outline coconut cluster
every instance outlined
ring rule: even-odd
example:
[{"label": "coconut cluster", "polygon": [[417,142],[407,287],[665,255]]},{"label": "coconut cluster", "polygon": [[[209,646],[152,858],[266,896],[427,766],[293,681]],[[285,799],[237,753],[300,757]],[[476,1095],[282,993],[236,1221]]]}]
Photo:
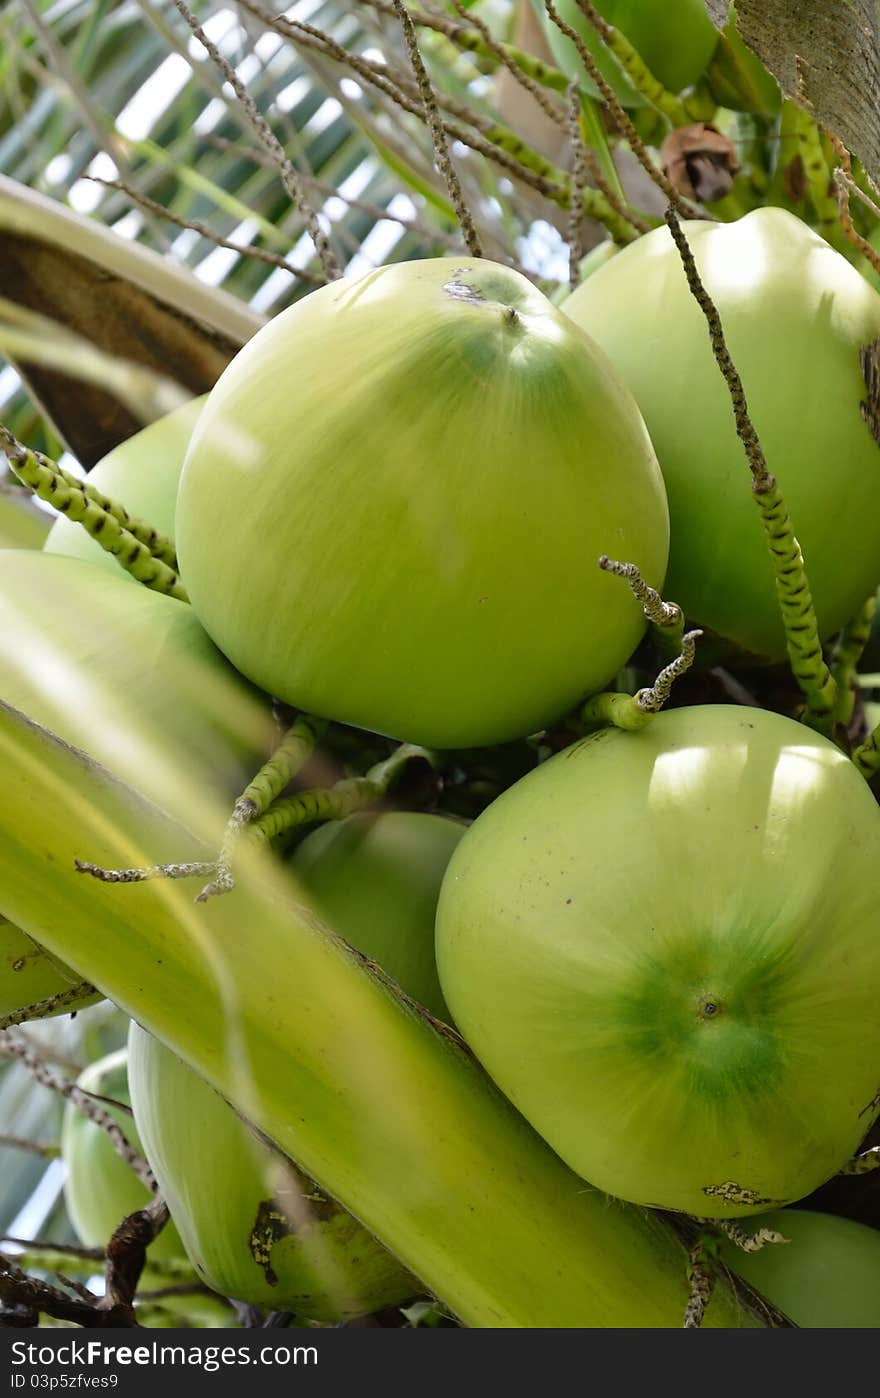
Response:
[{"label": "coconut cluster", "polygon": [[[170,740],[172,760],[235,795],[272,749],[271,703],[447,755],[529,739],[536,763],[466,826],[439,813],[388,811],[329,824],[298,844],[287,870],[316,916],[431,1016],[456,1027],[501,1090],[573,1171],[598,1189],[641,1205],[718,1218],[765,1212],[803,1198],[845,1164],[878,1111],[880,948],[880,813],[868,787],[841,747],[789,717],[752,707],[700,705],[669,710],[635,732],[604,728],[549,755],[553,729],[570,739],[579,705],[615,681],[646,635],[643,607],[597,560],[625,559],[730,654],[768,665],[786,654],[775,578],[717,357],[668,230],[660,228],[606,259],[559,309],[516,271],[481,259],[429,258],[331,282],[275,318],[234,358],[211,393],[113,452],[100,483],[175,539],[187,604],[115,579],[65,523],[55,526],[46,555],[0,555],[0,598],[20,597],[0,627],[2,697],[158,800],[163,786],[150,754]],[[789,213],[763,208],[730,225],[688,222],[685,233],[742,381],[750,415],[797,530],[823,642],[838,633],[880,581],[880,520],[873,508],[880,469],[880,298],[854,268]],[[139,1131],[192,1263],[221,1294],[324,1321],[407,1299],[414,1281],[357,1222],[294,1171],[275,1187],[277,1161],[247,1126],[247,1101],[230,1105],[155,1039],[132,1031],[132,1094]],[[57,700],[38,665],[20,663],[34,637],[73,677],[87,675],[107,713]],[[114,716],[133,690],[141,713],[120,747]],[[705,67],[695,6],[692,40],[676,57]],[[218,1146],[206,1194],[204,1131]],[[144,463],[158,452],[163,466],[144,493]],[[331,1257],[336,1290],[325,1289],[317,1256]]]}]

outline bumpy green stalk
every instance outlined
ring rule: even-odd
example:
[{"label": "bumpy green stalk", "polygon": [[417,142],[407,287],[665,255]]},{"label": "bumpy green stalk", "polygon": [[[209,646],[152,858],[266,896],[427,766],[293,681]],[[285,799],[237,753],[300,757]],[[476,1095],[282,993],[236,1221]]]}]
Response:
[{"label": "bumpy green stalk", "polygon": [[773,563],[775,583],[791,668],[806,701],[803,721],[818,732],[831,734],[838,690],[824,657],[802,552],[775,477],[769,471],[755,427],[750,419],[743,384],[727,349],[720,316],[699,275],[694,258],[674,209],[668,208],[665,217],[680,256],[691,293],[706,318],[712,350],[730,394],[737,433],[742,442],[752,476],[752,489]]},{"label": "bumpy green stalk", "polygon": [[823,150],[821,134],[815,119],[803,108],[794,106],[793,123],[798,142],[798,147],[810,197],[816,215],[819,231],[826,240],[842,252],[847,245],[839,220],[839,211],[830,170]]},{"label": "bumpy green stalk", "polygon": [[86,482],[80,481],[43,454],[29,449],[0,424],[0,446],[17,478],[40,498],[78,523],[137,580],[152,589],[188,602],[187,594],[177,575],[173,544],[150,526],[132,517],[119,505]]},{"label": "bumpy green stalk", "polygon": [[761,514],[766,539],[773,558],[777,595],[786,635],[786,643],[791,669],[806,700],[803,721],[816,730],[825,734],[832,733],[837,694],[836,683],[825,661],[803,557],[791,520],[775,478],[771,476],[763,490],[753,486],[753,494]]},{"label": "bumpy green stalk", "polygon": [[880,725],[878,725],[860,745],[853,750],[851,758],[855,766],[867,781],[871,781],[880,771]]},{"label": "bumpy green stalk", "polygon": [[877,605],[876,594],[872,594],[842,632],[832,658],[832,672],[837,688],[837,698],[834,714],[834,723],[847,729],[852,719],[858,683],[857,667],[871,634],[871,628]]},{"label": "bumpy green stalk", "polygon": [[[220,856],[217,861],[193,861],[124,868],[110,868],[76,858],[76,870],[106,883],[140,883],[162,878],[176,880],[213,875],[213,880],[201,890],[195,901],[202,903],[215,896],[230,892],[237,884],[230,867],[232,852],[245,832],[255,846],[265,847],[303,825],[318,821],[342,820],[355,812],[374,806],[384,798],[403,766],[414,758],[433,762],[433,756],[426,749],[404,744],[362,777],[342,779],[331,787],[306,790],[286,799],[274,801],[257,816],[248,819],[246,808],[230,820]],[[264,796],[279,781],[284,765],[282,760],[264,785],[261,772],[256,780],[257,786],[263,785]],[[298,743],[290,743],[291,751],[302,746],[302,734],[298,734]],[[314,725],[317,720],[307,719],[305,724]]]},{"label": "bumpy green stalk", "polygon": [[211,896],[229,891],[235,885],[231,867],[235,848],[245,828],[264,815],[275,800],[308,761],[326,726],[325,720],[301,714],[287,731],[277,749],[256,775],[236,802],[225,832],[218,858],[214,878],[198,895],[197,901],[206,901]]},{"label": "bumpy green stalk", "polygon": [[679,97],[665,88],[649,69],[639,53],[624,34],[605,20],[588,0],[578,0],[578,4],[585,17],[598,33],[608,50],[613,53],[633,88],[652,106],[669,120],[673,126],[680,126],[694,120]]},{"label": "bumpy green stalk", "polygon": [[[0,704],[0,883],[9,917],[100,987],[235,1104],[273,1141],[384,1242],[466,1325],[476,1327],[679,1327],[687,1296],[684,1249],[662,1217],[607,1199],[572,1174],[505,1101],[451,1033],[441,1033],[306,910],[283,867],[243,847],[237,896],[196,908],[173,883],[152,883],[131,896],[76,875],[72,861],[85,842],[107,863],[136,861],[144,849],[170,850],[217,827],[202,814],[186,831],[71,749]],[[740,1327],[759,1323],[720,1282],[705,1319],[710,1326]],[[179,810],[188,810],[186,783],[167,794]]]}]

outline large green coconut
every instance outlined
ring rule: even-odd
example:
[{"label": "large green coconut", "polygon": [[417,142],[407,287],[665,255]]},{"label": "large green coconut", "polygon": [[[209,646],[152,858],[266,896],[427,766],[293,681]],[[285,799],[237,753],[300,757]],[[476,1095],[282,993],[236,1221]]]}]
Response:
[{"label": "large green coconut", "polygon": [[235,357],[210,394],[194,432],[180,484],[176,525],[181,573],[199,620],[234,665],[266,691],[307,711],[433,747],[490,745],[540,730],[610,678],[630,654],[645,628],[641,609],[620,582],[596,568],[602,552],[636,562],[653,585],[662,585],[668,541],[665,497],[654,456],[636,405],[603,355],[524,276],[488,261],[444,258],[397,264],[328,284],[273,319]]},{"label": "large green coconut", "polygon": [[700,706],[663,713],[643,731],[603,730],[552,758],[503,794],[472,825],[450,861],[437,910],[437,954],[441,985],[457,1025],[500,1087],[568,1165],[601,1190],[631,1201],[713,1217],[759,1212],[803,1197],[843,1167],[876,1114],[880,1032],[880,812],[866,783],[836,746],[788,718],[752,708]]},{"label": "large green coconut", "polygon": [[[880,297],[851,264],[791,213],[764,207],[728,225],[694,221],[683,224],[702,279],[717,308],[770,469],[780,484],[803,554],[823,639],[843,626],[880,581],[880,513],[875,509],[880,479],[880,405],[875,371],[868,389],[861,357],[880,336]],[[705,318],[690,293],[678,253],[666,227],[645,235],[597,271],[560,307],[608,353],[639,401],[660,461],[669,500],[672,542],[665,592],[683,606],[689,618],[758,655],[779,660],[786,654],[771,560],[752,493],[748,464],[736,433],[729,394],[711,350]]]}]

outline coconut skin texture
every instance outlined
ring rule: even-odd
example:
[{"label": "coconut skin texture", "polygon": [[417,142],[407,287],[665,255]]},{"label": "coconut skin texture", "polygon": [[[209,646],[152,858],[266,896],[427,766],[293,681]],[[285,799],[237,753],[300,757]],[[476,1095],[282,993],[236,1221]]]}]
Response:
[{"label": "coconut skin texture", "polygon": [[208,397],[187,452],[177,504],[177,537],[181,575],[203,626],[236,667],[262,688],[302,710],[440,749],[499,743],[540,730],[605,683],[627,659],[644,631],[644,616],[626,588],[596,567],[602,553],[636,562],[652,585],[662,586],[668,546],[667,504],[653,451],[635,404],[604,356],[521,275],[489,261],[443,258],[396,264],[320,288],[271,321],[235,356]]},{"label": "coconut skin texture", "polygon": [[274,730],[268,703],[224,662],[188,604],[141,587],[83,560],[19,550],[0,550],[0,698],[96,760],[154,800],[163,800],[166,763],[187,771],[206,789],[238,794],[270,749]]},{"label": "coconut skin texture", "polygon": [[[880,336],[880,297],[848,262],[790,212],[764,207],[729,225],[689,221],[683,227],[705,287],[718,307],[729,351],[742,379],[751,417],[786,502],[802,550],[823,640],[845,625],[880,581],[880,520],[875,507],[880,478],[880,448],[861,412],[867,393],[859,352]],[[671,518],[671,546],[665,593],[683,606],[688,618],[757,655],[778,661],[786,656],[771,560],[751,491],[747,460],[736,434],[729,394],[712,353],[705,318],[689,292],[679,256],[666,227],[646,234],[597,271],[560,308],[599,342],[624,377],[642,410],[663,471]]]},{"label": "coconut skin texture", "polygon": [[[88,482],[168,538],[174,540],[176,499],[181,470],[192,431],[207,395],[201,395],[153,422],[109,452],[89,473]],[[55,521],[44,543],[44,551],[76,558],[106,567],[120,577],[135,581],[120,565],[81,525],[62,516]]]},{"label": "coconut skin texture", "polygon": [[880,1232],[850,1219],[806,1210],[788,1209],[759,1217],[758,1225],[779,1232],[789,1241],[784,1244],[769,1244],[754,1253],[747,1253],[725,1240],[719,1251],[723,1262],[769,1299],[800,1328],[877,1328],[880,1324]]},{"label": "coconut skin texture", "polygon": [[317,1186],[259,1138],[229,1104],[164,1045],[133,1023],[129,1035],[129,1074],[135,1116],[148,1159],[185,1244],[188,1257],[204,1281],[222,1294],[272,1310],[292,1310],[297,1318],[330,1322],[370,1313],[385,1306],[399,1304],[418,1292],[419,1284],[351,1215],[325,1196]]},{"label": "coconut skin texture", "polygon": [[803,1197],[844,1165],[877,1114],[877,1065],[880,1060],[880,812],[866,784],[839,749],[790,719],[749,707],[699,706],[663,713],[639,734],[606,729],[553,757],[498,798],[471,826],[449,864],[437,911],[437,958],[442,988],[460,1031],[499,1086],[564,1161],[594,1186],[629,1201],[719,1218],[757,1212]]},{"label": "coconut skin texture", "polygon": [[289,864],[322,918],[359,951],[370,957],[419,1004],[447,1023],[451,1018],[439,987],[434,950],[434,923],[437,899],[445,870],[467,827],[461,822],[442,815],[418,812],[387,812],[379,814],[360,814],[339,822],[329,822],[309,835],[297,849]]}]

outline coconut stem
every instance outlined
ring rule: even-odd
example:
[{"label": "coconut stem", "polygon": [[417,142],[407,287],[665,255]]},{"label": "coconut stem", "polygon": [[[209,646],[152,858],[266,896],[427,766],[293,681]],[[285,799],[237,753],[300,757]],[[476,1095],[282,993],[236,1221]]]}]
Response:
[{"label": "coconut stem", "polygon": [[196,898],[197,903],[206,901],[212,896],[231,891],[235,882],[231,867],[236,845],[244,829],[262,816],[310,758],[326,726],[325,720],[301,714],[294,722],[283,737],[277,749],[248,785],[236,802],[222,841],[213,880],[204,887]]},{"label": "coconut stem", "polygon": [[875,218],[880,218],[880,210],[869,196],[862,191],[852,177],[852,165],[850,152],[835,134],[829,132],[829,139],[838,162],[832,176],[840,224],[846,238],[859,253],[865,257],[876,273],[880,276],[880,256],[868,240],[861,235],[855,227],[850,210],[850,198],[853,194],[866,205]]},{"label": "coconut stem", "polygon": [[[494,64],[504,61],[505,65],[514,67],[529,79],[549,90],[565,93],[568,81],[564,73],[534,55],[508,43],[489,41],[481,29],[472,26],[475,16],[468,14],[467,23],[461,23],[444,14],[427,12],[410,7],[410,15],[415,25],[441,33],[464,52],[472,53]],[[393,15],[394,11],[391,0],[362,0],[380,14]]]},{"label": "coconut stem", "polygon": [[[560,17],[552,0],[544,0],[548,15],[560,31],[575,44],[582,63],[596,85],[617,127],[629,145],[639,163],[654,183],[660,187],[668,200],[687,218],[711,218],[712,216],[683,199],[665,175],[656,166],[651,159],[631,120],[599,68],[594,58],[578,33]],[[589,11],[596,13],[591,5],[587,8],[578,0],[586,16],[592,22]]]},{"label": "coconut stem", "polygon": [[666,89],[650,70],[641,56],[623,32],[609,23],[588,0],[578,0],[579,7],[587,20],[598,33],[605,47],[614,55],[634,89],[652,106],[669,120],[674,127],[684,125],[694,119],[678,96]]},{"label": "coconut stem", "polygon": [[431,83],[419,50],[415,27],[403,0],[392,0],[402,30],[404,41],[423,104],[425,120],[430,131],[438,166],[443,176],[469,254],[477,259],[482,257],[482,245],[471,213],[466,203],[459,178],[450,156],[445,132]]},{"label": "coconut stem", "polygon": [[854,618],[845,627],[837,643],[832,659],[832,672],[837,688],[837,698],[834,715],[834,723],[847,729],[852,719],[858,682],[857,667],[869,639],[877,603],[876,594],[871,594]]},{"label": "coconut stem", "polygon": [[753,1233],[748,1232],[732,1219],[711,1219],[697,1218],[698,1223],[709,1226],[725,1235],[740,1250],[747,1253],[752,1253],[762,1250],[766,1244],[784,1244],[791,1241],[782,1234],[772,1229],[760,1227]]},{"label": "coconut stem", "polygon": [[763,528],[773,565],[776,590],[791,668],[806,702],[802,718],[807,725],[821,733],[831,735],[838,689],[824,658],[803,556],[778,484],[768,467],[759,438],[750,417],[742,381],[728,351],[718,310],[702,282],[695,261],[674,208],[666,210],[665,218],[680,256],[690,291],[707,320],[712,351],[730,393],[737,434],[743,444],[751,472],[753,497],[760,512]]},{"label": "coconut stem", "polygon": [[15,1036],[13,1030],[5,1030],[0,1035],[0,1056],[18,1060],[39,1084],[62,1095],[83,1115],[106,1133],[116,1152],[134,1172],[151,1193],[156,1193],[157,1184],[148,1164],[128,1140],[112,1115],[97,1102],[93,1095],[84,1090],[73,1080],[56,1073],[45,1064],[23,1039]]},{"label": "coconut stem", "polygon": [[87,981],[82,981],[62,991],[0,1017],[0,1031],[5,1030],[35,1020],[42,1019],[55,1014],[67,1007],[78,1004],[81,1000],[94,994],[96,988]]},{"label": "coconut stem", "polygon": [[642,730],[656,715],[668,700],[674,681],[693,665],[697,638],[703,634],[699,629],[683,635],[681,654],[661,670],[652,686],[640,689],[634,697],[627,694],[610,692],[594,696],[582,707],[581,718],[584,728],[590,730],[607,724],[630,731]]},{"label": "coconut stem", "polygon": [[880,1168],[880,1146],[874,1146],[855,1156],[839,1173],[845,1176],[857,1176],[869,1173]]},{"label": "coconut stem", "polygon": [[717,1274],[707,1261],[704,1240],[700,1238],[689,1250],[688,1280],[689,1286],[689,1296],[683,1320],[683,1328],[700,1328],[717,1279]]},{"label": "coconut stem", "polygon": [[222,75],[232,88],[252,129],[275,163],[285,191],[304,222],[322,266],[327,282],[341,277],[342,271],[316,213],[303,192],[296,170],[265,118],[257,107],[237,73],[209,37],[184,0],[173,0],[174,5]]},{"label": "coconut stem", "polygon": [[[111,869],[78,859],[74,861],[76,870],[103,882],[118,883],[148,882],[159,878],[178,879],[213,876],[212,881],[201,890],[195,902],[203,902],[214,896],[229,892],[236,884],[228,862],[235,843],[246,832],[254,844],[265,845],[299,827],[317,821],[340,820],[355,812],[375,805],[383,799],[406,764],[413,759],[427,760],[433,767],[436,758],[426,749],[403,743],[386,759],[372,767],[364,777],[344,779],[327,788],[314,788],[281,800],[273,800],[257,817],[250,814],[252,803],[241,797],[235,806],[243,811],[238,818],[233,814],[220,856],[217,860],[173,863],[133,868]],[[291,761],[295,752],[303,753],[306,743],[307,725],[315,725],[320,721],[306,718],[296,740],[285,740],[286,755],[273,766],[270,761],[254,781],[265,794],[280,780],[279,791],[287,783],[281,779],[286,761]],[[225,852],[227,864],[220,864]]]},{"label": "coconut stem", "polygon": [[822,136],[814,117],[802,107],[796,106],[794,116],[794,127],[798,142],[798,147],[811,201],[816,215],[820,233],[832,246],[846,255],[847,251],[839,218],[838,202],[834,192],[835,188],[822,145]]},{"label": "coconut stem", "polygon": [[86,481],[80,481],[47,456],[25,446],[0,423],[0,446],[14,475],[36,495],[73,520],[77,522],[138,581],[152,589],[188,602],[187,595],[176,573],[176,561],[173,543],[150,526],[130,515],[126,510]]},{"label": "coconut stem", "polygon": [[571,205],[567,233],[569,248],[569,283],[572,291],[578,287],[580,263],[584,254],[582,234],[583,210],[583,196],[587,183],[588,171],[585,154],[585,144],[581,123],[581,99],[577,79],[572,79],[568,91],[569,105],[567,126],[570,144],[572,166],[571,177]]},{"label": "coconut stem", "polygon": [[[447,94],[434,92],[437,107],[453,114],[458,120],[440,119],[446,137],[462,143],[504,170],[507,174],[565,209],[570,203],[569,183],[564,172],[505,126],[491,122]],[[425,122],[425,111],[419,87],[386,63],[375,63],[340,46],[332,37],[312,24],[275,15],[254,0],[238,0],[243,7],[273,30],[302,47],[311,48],[344,65],[406,111]],[[584,215],[601,223],[618,244],[631,243],[636,231],[651,226],[648,220],[608,195],[607,186],[597,179],[598,188],[587,187],[583,192]],[[545,84],[565,93],[568,84],[563,76],[533,60],[535,70],[556,76]],[[424,17],[416,21],[446,33],[445,24],[455,26],[455,22],[438,16]],[[393,4],[367,0],[384,14],[397,15]],[[468,50],[484,52],[467,42],[461,46]],[[480,39],[475,30],[467,29],[462,32]],[[534,67],[527,65],[525,71],[532,72]]]},{"label": "coconut stem", "polygon": [[342,779],[329,788],[312,789],[274,803],[263,818],[252,827],[255,837],[262,842],[268,842],[300,826],[315,821],[340,820],[355,812],[375,805],[385,797],[406,764],[413,759],[427,761],[433,766],[435,760],[429,750],[404,743],[386,759],[372,767],[364,777]]},{"label": "coconut stem", "polygon": [[684,616],[678,604],[664,601],[658,592],[647,584],[635,564],[618,562],[603,555],[599,560],[600,568],[624,579],[628,582],[636,598],[642,605],[645,615],[652,627],[655,640],[659,642],[661,654],[675,658],[681,653],[684,639]]}]

